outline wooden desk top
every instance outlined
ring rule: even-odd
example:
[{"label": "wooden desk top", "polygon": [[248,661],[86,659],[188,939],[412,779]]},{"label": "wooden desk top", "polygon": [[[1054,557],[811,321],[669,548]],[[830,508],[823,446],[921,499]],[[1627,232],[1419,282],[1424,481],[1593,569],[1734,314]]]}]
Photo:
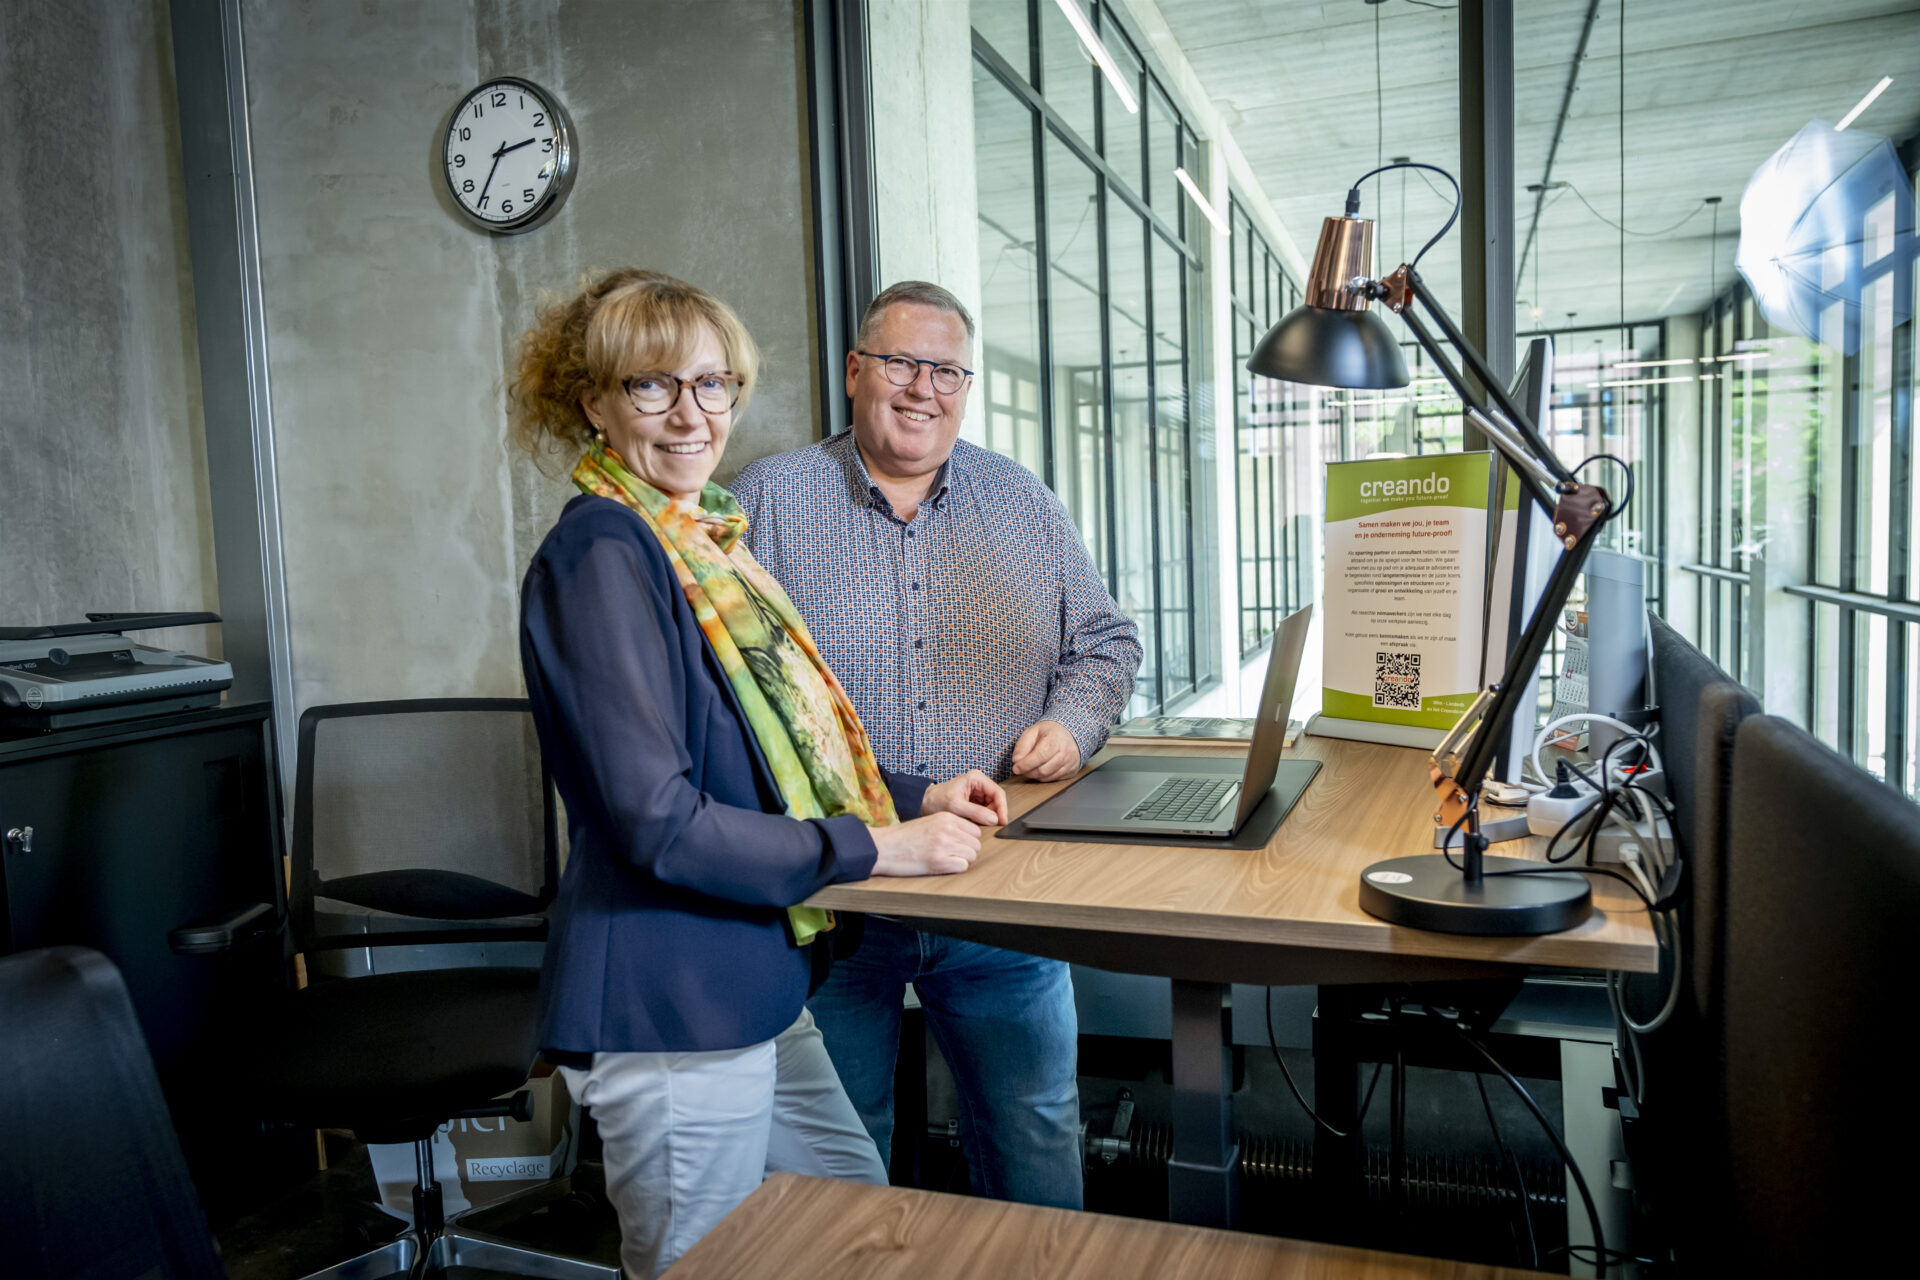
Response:
[{"label": "wooden desk top", "polygon": [[[1248,851],[999,839],[988,832],[977,864],[964,875],[881,879],[831,886],[808,899],[809,905],[938,921],[970,921],[1040,930],[1074,930],[1396,957],[1647,972],[1656,970],[1657,949],[1648,915],[1629,889],[1606,877],[1592,877],[1595,913],[1581,925],[1564,933],[1528,938],[1479,938],[1428,932],[1388,924],[1360,910],[1359,879],[1366,866],[1387,858],[1432,852],[1434,793],[1426,777],[1427,754],[1413,749],[1302,736],[1287,755],[1323,761],[1323,769],[1264,850]],[[1009,784],[1011,811],[1016,817],[1068,784]],[[1490,852],[1515,857],[1542,857],[1544,838],[1496,843]],[[1162,751],[1241,754],[1189,744]],[[1129,746],[1128,753],[1150,753],[1155,749]]]},{"label": "wooden desk top", "polygon": [[1206,1276],[1211,1280],[1517,1280],[1540,1273],[1361,1250],[1212,1229],[1028,1206],[923,1191],[775,1174],[666,1272],[666,1280],[778,1277],[787,1280],[1128,1280],[1134,1277]]}]

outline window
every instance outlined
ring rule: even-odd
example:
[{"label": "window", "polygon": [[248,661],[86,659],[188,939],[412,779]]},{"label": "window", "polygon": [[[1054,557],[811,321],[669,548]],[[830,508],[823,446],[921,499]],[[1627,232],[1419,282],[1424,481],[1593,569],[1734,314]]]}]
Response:
[{"label": "window", "polygon": [[1173,172],[1178,167],[1204,182],[1204,152],[1110,7],[1089,6],[1102,40],[1134,87],[1139,112],[1127,113],[1054,4],[992,0],[974,5],[974,89],[982,296],[981,375],[987,398],[980,442],[1014,458],[1040,475],[1064,501],[1118,604],[1138,623],[1145,652],[1130,715],[1172,709],[1218,677],[1213,556],[1208,534],[1211,474],[1200,219],[1189,212]]},{"label": "window", "polygon": [[1920,800],[1920,603],[1916,602],[1920,523],[1912,415],[1916,348],[1913,303],[1920,286],[1912,256],[1893,252],[1894,194],[1864,212],[1858,234],[1828,253],[1820,268],[1825,286],[1861,300],[1855,312],[1837,300],[1820,316],[1817,343],[1770,327],[1743,283],[1736,283],[1700,318],[1701,350],[1697,365],[1700,564],[1692,566],[1698,611],[1696,644],[1760,695],[1769,709],[1792,718],[1876,776]]},{"label": "window", "polygon": [[1283,617],[1315,599],[1318,564],[1316,532],[1321,512],[1322,415],[1337,419],[1340,393],[1256,377],[1244,371],[1248,357],[1268,328],[1300,301],[1296,288],[1238,200],[1230,202],[1232,257],[1232,315],[1235,380],[1235,463],[1237,470],[1237,546],[1240,569],[1239,646],[1244,656],[1260,650]]}]

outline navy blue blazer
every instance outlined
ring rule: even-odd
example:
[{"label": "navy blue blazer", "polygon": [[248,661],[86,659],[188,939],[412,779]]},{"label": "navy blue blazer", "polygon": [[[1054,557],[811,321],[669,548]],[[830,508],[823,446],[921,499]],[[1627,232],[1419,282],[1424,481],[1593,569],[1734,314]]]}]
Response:
[{"label": "navy blue blazer", "polygon": [[[657,538],[636,513],[613,500],[584,494],[571,500],[534,557],[523,584],[521,642],[524,673],[541,747],[569,816],[570,854],[552,911],[541,982],[541,1045],[553,1056],[629,1051],[701,1051],[743,1047],[773,1038],[798,1017],[809,990],[812,949],[792,944],[784,910],[828,884],[868,878],[877,854],[870,834],[856,817],[792,820],[742,711]],[[886,775],[902,818],[918,816],[927,780]]]}]

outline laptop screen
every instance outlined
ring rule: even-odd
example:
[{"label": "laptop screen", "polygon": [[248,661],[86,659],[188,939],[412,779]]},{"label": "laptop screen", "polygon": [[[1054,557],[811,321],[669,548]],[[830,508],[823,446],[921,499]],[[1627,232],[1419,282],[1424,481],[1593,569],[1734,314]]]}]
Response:
[{"label": "laptop screen", "polygon": [[1273,638],[1259,710],[1247,760],[1234,826],[1237,831],[1267,794],[1275,778],[1284,747],[1288,718],[1312,617],[1312,605],[1307,605],[1281,622]]}]

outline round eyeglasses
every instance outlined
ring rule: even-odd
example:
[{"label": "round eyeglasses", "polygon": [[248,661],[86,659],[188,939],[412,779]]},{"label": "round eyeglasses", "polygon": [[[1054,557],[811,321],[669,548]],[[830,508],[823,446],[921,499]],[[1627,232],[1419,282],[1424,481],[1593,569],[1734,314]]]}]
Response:
[{"label": "round eyeglasses", "polygon": [[670,411],[679,400],[683,389],[691,389],[696,406],[704,412],[719,413],[729,411],[739,399],[742,380],[730,371],[709,371],[684,380],[668,373],[640,373],[625,379],[621,384],[636,411],[643,415],[656,415]]},{"label": "round eyeglasses", "polygon": [[956,364],[931,361],[898,354],[878,354],[856,349],[857,355],[881,361],[886,378],[896,386],[909,387],[916,381],[921,367],[926,366],[930,371],[929,377],[933,389],[940,394],[954,394],[974,372]]}]

